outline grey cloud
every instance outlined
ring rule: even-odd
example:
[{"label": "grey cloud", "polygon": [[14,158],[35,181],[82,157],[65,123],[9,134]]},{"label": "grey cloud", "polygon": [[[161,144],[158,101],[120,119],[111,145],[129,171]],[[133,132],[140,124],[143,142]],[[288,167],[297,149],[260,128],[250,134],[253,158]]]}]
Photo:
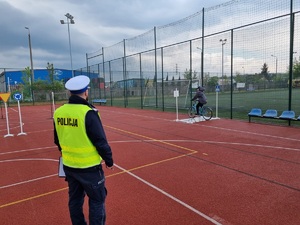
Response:
[{"label": "grey cloud", "polygon": [[[14,4],[22,4],[26,3],[31,8],[15,8],[8,3],[8,0],[2,0],[0,3],[0,36],[1,40],[0,45],[0,57],[1,67],[13,66],[18,68],[29,66],[28,61],[28,31],[23,27],[28,26],[30,29],[33,53],[34,66],[40,68],[45,68],[48,62],[53,63],[55,67],[70,69],[69,45],[67,25],[61,25],[59,20],[65,19],[64,14],[68,12],[74,16],[75,24],[70,26],[72,48],[73,68],[85,67],[85,54],[89,52],[94,52],[98,50],[102,47],[110,46],[123,40],[137,36],[151,29],[155,26],[160,26],[177,21],[196,12],[201,10],[203,6],[218,4],[227,0],[217,0],[206,2],[195,0],[175,0],[155,1],[133,0],[63,0],[65,1],[55,0],[50,1],[46,0],[33,3],[33,0],[25,0],[19,3],[14,2]],[[4,57],[8,55],[12,57]]]}]

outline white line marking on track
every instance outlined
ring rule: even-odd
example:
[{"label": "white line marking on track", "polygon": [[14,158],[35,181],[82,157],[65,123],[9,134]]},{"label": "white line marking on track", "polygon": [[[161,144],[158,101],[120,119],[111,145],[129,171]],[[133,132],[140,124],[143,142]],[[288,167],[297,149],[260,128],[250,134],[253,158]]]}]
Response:
[{"label": "white line marking on track", "polygon": [[[259,133],[258,132],[254,132],[239,130],[228,128],[220,127],[216,126],[206,125],[202,123],[200,124],[195,124],[197,125],[204,126],[204,127],[216,129],[225,130],[233,132],[249,134],[259,136],[263,136],[272,138],[276,138],[290,140],[300,142],[300,139],[285,137],[272,135]],[[155,120],[161,120],[166,121],[175,122],[177,123],[173,118],[172,120],[168,119],[162,118],[150,116],[137,114],[131,113],[119,112],[115,112],[117,113],[129,115],[143,117],[149,118],[153,118]],[[111,112],[110,110],[103,110],[102,108],[102,111]],[[187,125],[189,125],[188,123]]]},{"label": "white line marking on track", "polygon": [[16,112],[17,112],[19,111],[13,108],[9,108],[13,111]]},{"label": "white line marking on track", "polygon": [[300,149],[294,148],[285,147],[277,146],[260,145],[256,144],[239,143],[232,142],[234,143],[229,142],[225,142],[211,141],[202,141],[205,143],[219,144],[236,145],[256,147],[271,148],[283,150],[298,151],[300,151]]},{"label": "white line marking on track", "polygon": [[0,189],[8,188],[10,187],[17,186],[19,185],[28,183],[44,179],[55,176],[59,176],[57,174],[53,174],[51,175],[45,176],[29,180],[27,180],[25,181],[12,184],[3,186],[0,186]]},{"label": "white line marking on track", "polygon": [[171,142],[194,142],[209,143],[214,144],[231,145],[236,145],[245,146],[256,147],[267,148],[271,148],[283,150],[298,151],[300,151],[300,149],[298,148],[293,148],[278,146],[274,146],[264,145],[243,143],[233,142],[228,142],[212,141],[194,140],[164,140],[162,141]]},{"label": "white line marking on track", "polygon": [[58,159],[54,159],[38,158],[26,158],[22,159],[16,159],[4,160],[0,161],[0,163],[7,162],[22,161],[51,161],[58,162]]},{"label": "white line marking on track", "polygon": [[240,130],[238,130],[227,128],[212,126],[204,125],[200,124],[203,126],[209,128],[211,128],[223,130],[234,132],[241,133],[249,134],[253,135],[266,137],[283,139],[288,140],[300,142],[300,139],[291,138],[287,137],[278,136],[267,134],[260,133],[256,132],[252,132]]},{"label": "white line marking on track", "polygon": [[0,155],[13,154],[22,152],[26,152],[33,151],[42,150],[50,148],[54,148],[56,147],[57,149],[57,146],[51,146],[49,147],[43,147],[28,149],[23,150],[19,150],[15,151],[7,152],[0,153]]},{"label": "white line marking on track", "polygon": [[[278,146],[261,145],[248,143],[229,142],[212,141],[196,140],[159,140],[157,141],[172,142],[187,142],[192,143],[190,142],[199,143],[207,143],[216,144],[229,145],[233,145],[248,146],[253,147],[270,148],[282,150],[296,151],[300,151],[300,149],[298,148],[293,148]],[[117,143],[131,143],[150,142],[158,142],[155,140],[127,140],[123,141],[110,141],[110,144]]]},{"label": "white line marking on track", "polygon": [[144,183],[157,191],[168,197],[178,203],[192,211],[202,217],[216,225],[223,225],[212,218],[201,212],[189,205],[173,196],[159,188],[145,180],[134,174],[119,166],[115,164],[113,165],[123,171],[132,176],[138,180]]},{"label": "white line marking on track", "polygon": [[[6,188],[23,184],[33,182],[35,181],[44,179],[55,176],[58,176],[58,174],[53,174],[51,175],[45,176],[29,180],[16,183],[8,185],[2,186],[0,186],[0,189],[2,189]],[[0,163],[10,162],[23,161],[51,161],[58,162],[58,160],[54,159],[38,158],[30,158],[26,159],[18,159],[4,160],[0,161]]]},{"label": "white line marking on track", "polygon": [[[296,151],[300,151],[300,149],[298,148],[293,148],[281,146],[261,145],[249,143],[228,142],[213,141],[197,140],[180,140],[176,139],[178,140],[159,140],[157,141],[174,142],[193,142],[197,143],[197,142],[201,143],[205,143],[233,145],[249,146],[256,147],[271,148],[281,150]],[[58,147],[54,145],[52,146],[44,147],[28,149],[0,153],[0,155],[14,154],[23,152],[36,151],[46,149],[56,148]],[[153,140],[124,140],[122,141],[112,141],[108,142],[111,144],[118,143],[132,143],[151,142],[156,142]]]}]

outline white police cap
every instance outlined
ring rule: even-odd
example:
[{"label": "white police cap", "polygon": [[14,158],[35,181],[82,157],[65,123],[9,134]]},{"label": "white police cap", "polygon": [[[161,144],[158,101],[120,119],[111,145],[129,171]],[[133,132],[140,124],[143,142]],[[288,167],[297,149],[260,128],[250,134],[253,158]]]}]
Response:
[{"label": "white police cap", "polygon": [[70,79],[66,82],[65,87],[67,89],[72,93],[75,94],[79,94],[85,92],[88,88],[88,86],[90,82],[90,78],[86,76],[82,75],[78,75],[80,76],[76,76]]}]

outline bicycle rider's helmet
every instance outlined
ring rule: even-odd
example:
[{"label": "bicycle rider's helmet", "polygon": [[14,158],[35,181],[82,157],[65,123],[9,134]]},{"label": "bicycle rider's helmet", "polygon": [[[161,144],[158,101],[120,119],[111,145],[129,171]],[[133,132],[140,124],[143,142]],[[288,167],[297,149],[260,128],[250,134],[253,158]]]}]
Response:
[{"label": "bicycle rider's helmet", "polygon": [[201,92],[205,91],[205,88],[200,86],[199,85],[197,89],[199,89],[199,91],[203,91]]}]

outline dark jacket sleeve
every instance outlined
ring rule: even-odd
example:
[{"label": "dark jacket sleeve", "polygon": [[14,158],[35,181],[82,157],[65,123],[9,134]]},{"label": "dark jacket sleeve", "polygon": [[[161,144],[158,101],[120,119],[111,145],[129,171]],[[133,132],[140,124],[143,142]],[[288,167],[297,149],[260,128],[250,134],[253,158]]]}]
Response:
[{"label": "dark jacket sleeve", "polygon": [[86,126],[86,131],[89,138],[93,144],[96,148],[99,154],[105,162],[106,165],[110,167],[113,166],[113,162],[112,153],[111,149],[107,141],[106,135],[101,121],[97,111],[91,110],[86,114],[86,122],[85,120]]},{"label": "dark jacket sleeve", "polygon": [[197,100],[199,97],[199,92],[197,92],[194,96],[191,101]]},{"label": "dark jacket sleeve", "polygon": [[61,151],[61,145],[60,147],[58,136],[56,131],[55,124],[54,125],[54,142],[58,147],[59,151]]}]

